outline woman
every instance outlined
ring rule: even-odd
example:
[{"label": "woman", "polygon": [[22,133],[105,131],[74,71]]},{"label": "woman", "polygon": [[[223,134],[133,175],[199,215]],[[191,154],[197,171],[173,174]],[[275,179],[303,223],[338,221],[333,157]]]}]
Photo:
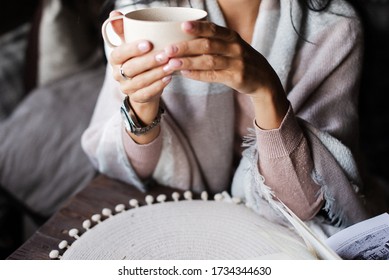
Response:
[{"label": "woman", "polygon": [[[161,52],[154,52],[149,41],[126,43],[108,52],[109,60],[105,82],[91,124],[81,139],[84,149],[100,172],[129,183],[143,190],[150,179],[169,186],[196,191],[218,192],[232,188],[232,193],[245,199],[260,213],[271,216],[269,206],[278,198],[303,220],[311,220],[322,212],[334,226],[347,226],[369,216],[360,197],[362,184],[353,158],[357,145],[357,120],[358,81],[360,73],[362,42],[360,22],[351,7],[342,1],[228,0],[177,1],[176,5],[205,9],[209,13],[208,22],[187,22],[182,25],[183,32],[198,35],[199,39],[168,46]],[[120,106],[128,95],[127,110],[134,111],[141,127],[147,127],[147,133],[134,133],[126,129],[120,116]],[[139,1],[148,3],[129,5],[129,10],[149,6],[169,5],[169,1]],[[116,33],[122,37],[122,21],[114,21],[113,26]],[[246,148],[242,154],[243,141]],[[178,70],[181,75],[173,75]],[[111,16],[119,14],[116,10]]]}]

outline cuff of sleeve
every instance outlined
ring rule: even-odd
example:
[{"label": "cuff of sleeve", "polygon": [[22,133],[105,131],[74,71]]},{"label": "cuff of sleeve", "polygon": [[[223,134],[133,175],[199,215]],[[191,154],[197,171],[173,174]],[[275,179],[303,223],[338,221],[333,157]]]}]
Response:
[{"label": "cuff of sleeve", "polygon": [[124,148],[127,155],[131,163],[132,162],[136,162],[137,165],[145,164],[147,166],[149,162],[154,162],[158,161],[162,145],[162,133],[159,134],[158,137],[151,142],[147,144],[142,145],[135,142],[128,134],[123,125],[122,132],[122,136]]},{"label": "cuff of sleeve", "polygon": [[289,156],[292,152],[299,144],[303,137],[303,133],[301,128],[298,123],[293,111],[293,110],[290,104],[288,110],[279,128],[270,130],[264,130],[258,127],[254,121],[254,125],[256,133],[257,141],[257,146],[260,157],[273,158],[277,158],[287,156]]}]

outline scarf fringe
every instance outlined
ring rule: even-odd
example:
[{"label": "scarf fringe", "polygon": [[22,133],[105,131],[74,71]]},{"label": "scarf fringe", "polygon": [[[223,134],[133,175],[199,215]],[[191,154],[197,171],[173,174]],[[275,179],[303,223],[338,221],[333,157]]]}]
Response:
[{"label": "scarf fringe", "polygon": [[[245,187],[249,189],[245,192],[250,195],[251,199],[246,196],[248,202],[253,209],[260,214],[264,214],[263,203],[260,202],[260,199],[265,200],[276,215],[278,219],[281,218],[286,223],[286,219],[281,214],[277,208],[283,206],[277,201],[278,199],[271,188],[265,184],[265,178],[260,173],[257,167],[258,153],[256,147],[256,136],[254,128],[248,128],[248,134],[243,139],[242,147],[246,148],[242,154],[249,162],[249,167],[247,168],[251,178],[249,186]],[[323,209],[327,214],[331,225],[341,228],[349,223],[348,219],[342,207],[337,203],[336,199],[332,196],[328,186],[323,181],[320,174],[315,170],[310,174],[315,183],[321,187],[319,193],[324,195],[325,202]]]}]

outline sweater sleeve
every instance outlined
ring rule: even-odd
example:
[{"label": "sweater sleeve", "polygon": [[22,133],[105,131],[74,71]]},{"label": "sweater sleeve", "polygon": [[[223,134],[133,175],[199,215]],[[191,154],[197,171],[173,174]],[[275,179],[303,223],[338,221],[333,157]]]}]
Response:
[{"label": "sweater sleeve", "polygon": [[125,131],[120,114],[120,108],[124,95],[120,90],[117,82],[112,78],[112,68],[108,65],[106,71],[105,79],[90,124],[83,134],[81,140],[83,149],[90,159],[96,169],[100,172],[112,177],[134,185],[140,189],[144,189],[144,180],[151,176],[157,164],[162,147],[162,137],[158,136],[153,142],[147,145],[139,145],[133,141]]},{"label": "sweater sleeve", "polygon": [[158,162],[162,147],[162,137],[160,133],[156,139],[155,139],[150,143],[143,145],[137,144],[127,133],[123,127],[122,134],[122,139],[124,144],[124,148],[127,155],[135,171],[141,179],[145,179],[149,178],[152,174]]},{"label": "sweater sleeve", "polygon": [[257,146],[259,156],[258,167],[261,173],[278,198],[280,199],[302,219],[309,219],[315,216],[323,205],[323,196],[320,186],[316,184],[312,178],[312,173],[314,169],[311,152],[315,147],[311,147],[305,136],[304,128],[299,125],[297,118],[301,118],[320,130],[328,133],[339,140],[351,149],[357,158],[356,150],[358,135],[358,91],[362,52],[362,38],[361,29],[357,20],[345,18],[334,26],[325,29],[316,38],[312,38],[315,44],[306,43],[298,50],[291,73],[290,87],[287,93],[291,105],[279,129],[265,131],[256,126]]},{"label": "sweater sleeve", "polygon": [[290,106],[280,128],[272,130],[263,130],[255,125],[259,158],[259,170],[266,180],[266,184],[272,188],[278,198],[291,208],[300,218],[307,220],[313,218],[320,209],[323,203],[323,198],[320,192],[320,186],[315,183],[310,176],[313,169],[313,164],[309,154],[309,148],[307,142]]}]

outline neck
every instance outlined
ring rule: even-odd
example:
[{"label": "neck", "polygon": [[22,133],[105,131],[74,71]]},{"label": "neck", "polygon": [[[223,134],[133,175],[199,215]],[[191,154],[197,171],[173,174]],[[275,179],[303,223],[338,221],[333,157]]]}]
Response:
[{"label": "neck", "polygon": [[247,42],[250,43],[252,38],[254,27],[258,14],[259,6],[262,0],[218,0],[219,6],[220,6],[226,21],[227,26],[232,29],[239,33],[242,38]]}]

